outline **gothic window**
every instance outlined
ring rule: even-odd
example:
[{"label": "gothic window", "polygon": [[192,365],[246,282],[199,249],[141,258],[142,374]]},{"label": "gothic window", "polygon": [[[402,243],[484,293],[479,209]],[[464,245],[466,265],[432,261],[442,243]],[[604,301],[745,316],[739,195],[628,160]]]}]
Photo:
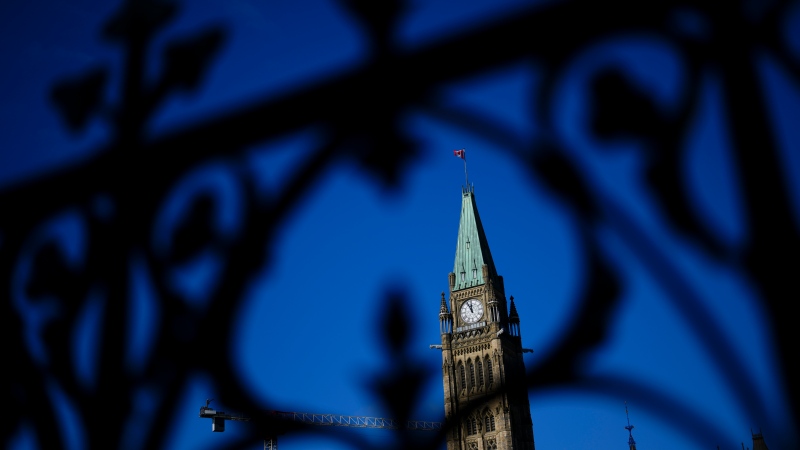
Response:
[{"label": "gothic window", "polygon": [[492,363],[491,358],[487,356],[486,358],[487,374],[488,384],[490,385],[494,383],[493,374]]},{"label": "gothic window", "polygon": [[486,443],[486,449],[489,450],[496,450],[498,449],[496,440],[494,439],[488,439]]},{"label": "gothic window", "polygon": [[476,368],[477,372],[478,386],[483,387],[484,383],[484,377],[481,359],[477,357],[476,362]]},{"label": "gothic window", "polygon": [[495,419],[491,411],[486,410],[484,418],[484,423],[485,431],[487,432],[491,431],[495,431]]},{"label": "gothic window", "polygon": [[471,359],[468,361],[469,371],[469,377],[470,387],[474,388],[476,387],[475,380],[475,371],[474,364]]},{"label": "gothic window", "polygon": [[478,446],[477,442],[469,442],[468,445],[468,450],[478,450]]},{"label": "gothic window", "polygon": [[467,435],[474,435],[478,433],[478,422],[476,418],[477,417],[472,416],[467,419],[465,428],[466,428]]},{"label": "gothic window", "polygon": [[465,389],[466,387],[466,380],[465,369],[463,363],[459,362],[458,368],[460,377],[460,385],[461,389]]}]

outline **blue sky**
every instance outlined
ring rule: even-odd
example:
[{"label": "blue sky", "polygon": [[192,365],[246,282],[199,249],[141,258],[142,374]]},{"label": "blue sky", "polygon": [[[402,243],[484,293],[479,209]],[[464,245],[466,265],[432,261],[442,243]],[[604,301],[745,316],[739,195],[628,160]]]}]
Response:
[{"label": "blue sky", "polygon": [[[548,355],[574,312],[585,268],[577,239],[578,219],[543,189],[501,143],[418,110],[407,117],[406,128],[421,144],[422,156],[405,174],[400,191],[389,192],[351,164],[343,164],[326,174],[280,234],[273,265],[251,284],[241,311],[234,352],[243,383],[264,403],[280,410],[386,417],[367,385],[387,364],[378,335],[384,290],[400,286],[406,293],[414,319],[413,357],[432,374],[416,417],[421,421],[442,419],[441,355],[427,346],[439,342],[438,307],[454,258],[465,167],[451,150],[466,147],[469,176],[497,269],[520,314],[523,346],[535,350],[524,361],[529,368]],[[638,174],[642,161],[633,143],[595,143],[583,125],[586,74],[608,62],[622,63],[667,106],[681,88],[680,63],[663,42],[644,37],[603,42],[578,57],[557,85],[554,113],[557,138],[578,157],[593,187],[627,213],[654,246],[667,252],[678,273],[694,286],[702,307],[711,312],[726,340],[734,346],[768,412],[758,419],[745,411],[671,298],[675,294],[643,262],[617,219],[593,228],[607,256],[624,276],[623,304],[604,347],[583,364],[588,373],[598,376],[623,374],[657,387],[713,424],[726,438],[700,443],[630,396],[563,389],[530,395],[535,441],[539,449],[620,449],[627,445],[625,401],[639,450],[739,448],[740,441],[750,446],[750,430],[763,430],[768,444],[773,437],[795,431],[786,416],[769,327],[755,291],[736,266],[711,260],[665,226],[661,212],[653,208]],[[332,1],[308,0],[277,5],[253,0],[203,1],[186,2],[155,45],[216,23],[231,26],[224,46],[198,93],[171,98],[158,113],[151,127],[153,134],[243,105],[254,97],[268,98],[356,68],[367,50],[363,35]],[[118,76],[121,56],[112,45],[99,39],[100,30],[118,3],[89,0],[67,2],[13,0],[0,6],[0,52],[7,62],[0,74],[0,189],[91,155],[109,132],[99,120],[78,136],[68,132],[46,98],[53,83],[99,65],[109,65]],[[732,247],[747,235],[724,124],[725,110],[713,74],[708,74],[690,139],[684,177],[694,193],[692,207]],[[531,105],[531,87],[542,75],[534,64],[521,62],[451,85],[442,94],[446,105],[477,111],[504,123],[518,142],[528,142],[540,133]],[[530,2],[473,0],[468,2],[413,2],[397,38],[408,49],[523,9]],[[800,94],[768,59],[760,67],[781,141],[796,219],[800,223],[800,137],[790,119],[800,113]],[[312,131],[253,147],[242,154],[264,193],[278,187],[319,142]],[[207,398],[214,398],[209,381],[198,377],[183,392],[186,415],[165,425],[173,431],[170,449],[201,449],[235,438],[242,423],[229,423],[225,433],[211,433],[211,424],[196,414]],[[207,283],[214,283],[213,264],[196,266],[175,282],[190,301],[202,302]],[[284,436],[281,449],[347,448],[324,436]],[[212,167],[196,176],[197,183],[226,183],[226,167]],[[14,449],[34,448],[30,434],[22,431]],[[136,294],[145,306],[150,301],[146,281],[141,281]],[[381,443],[383,431],[358,431]],[[79,449],[80,435],[67,448]],[[154,343],[143,340],[141,352]],[[326,351],[327,345],[347,351]]]}]

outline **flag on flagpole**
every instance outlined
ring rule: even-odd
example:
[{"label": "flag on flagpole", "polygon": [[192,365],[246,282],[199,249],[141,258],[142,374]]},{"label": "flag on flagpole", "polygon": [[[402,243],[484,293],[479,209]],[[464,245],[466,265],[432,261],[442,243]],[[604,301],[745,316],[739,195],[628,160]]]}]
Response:
[{"label": "flag on flagpole", "polygon": [[453,151],[454,155],[460,158],[464,161],[465,181],[468,187],[469,185],[468,177],[467,173],[466,158],[466,151],[463,147],[462,149],[454,150]]}]

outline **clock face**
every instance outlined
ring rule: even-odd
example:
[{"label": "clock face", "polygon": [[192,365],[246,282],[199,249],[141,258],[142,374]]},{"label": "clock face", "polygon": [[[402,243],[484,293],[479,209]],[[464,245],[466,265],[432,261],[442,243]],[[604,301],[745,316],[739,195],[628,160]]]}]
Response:
[{"label": "clock face", "polygon": [[460,313],[462,319],[467,323],[475,323],[482,317],[483,313],[483,305],[479,300],[475,299],[468,299],[461,307]]}]

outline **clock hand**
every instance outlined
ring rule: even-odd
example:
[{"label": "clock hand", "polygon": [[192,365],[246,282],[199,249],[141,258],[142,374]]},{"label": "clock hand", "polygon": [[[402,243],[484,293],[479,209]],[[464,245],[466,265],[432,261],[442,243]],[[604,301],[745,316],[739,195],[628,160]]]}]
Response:
[{"label": "clock hand", "polygon": [[469,302],[467,305],[469,308],[471,313],[474,313],[472,306],[471,302],[470,304]]}]

